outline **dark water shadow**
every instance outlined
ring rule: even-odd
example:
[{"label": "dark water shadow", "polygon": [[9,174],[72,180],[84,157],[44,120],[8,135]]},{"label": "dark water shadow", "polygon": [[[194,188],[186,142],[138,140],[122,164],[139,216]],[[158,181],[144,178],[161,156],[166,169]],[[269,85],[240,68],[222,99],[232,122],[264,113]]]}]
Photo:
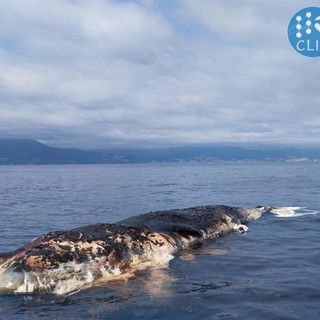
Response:
[{"label": "dark water shadow", "polygon": [[183,289],[179,290],[179,294],[201,293],[204,293],[210,291],[221,290],[232,286],[235,283],[226,281],[227,282],[207,283],[183,283]]}]

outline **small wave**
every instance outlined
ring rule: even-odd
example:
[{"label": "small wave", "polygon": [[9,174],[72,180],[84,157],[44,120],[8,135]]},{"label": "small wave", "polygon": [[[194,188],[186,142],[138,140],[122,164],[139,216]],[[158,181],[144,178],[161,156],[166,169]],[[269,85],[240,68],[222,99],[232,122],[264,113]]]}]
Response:
[{"label": "small wave", "polygon": [[315,215],[320,213],[318,210],[315,210],[309,209],[305,207],[278,207],[280,208],[273,209],[272,212],[273,213],[278,217],[284,218],[291,217],[298,217],[308,215]]}]

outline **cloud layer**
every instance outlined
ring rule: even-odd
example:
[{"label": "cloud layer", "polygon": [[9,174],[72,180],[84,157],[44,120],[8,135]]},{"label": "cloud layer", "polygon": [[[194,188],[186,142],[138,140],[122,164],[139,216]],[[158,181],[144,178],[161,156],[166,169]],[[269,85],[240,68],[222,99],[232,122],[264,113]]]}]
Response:
[{"label": "cloud layer", "polygon": [[239,142],[317,144],[320,139],[319,76],[320,66],[319,61],[301,56],[290,47],[286,34],[287,25],[292,15],[301,8],[310,5],[306,0],[298,4],[284,0],[253,1],[187,0],[168,1],[158,0],[123,1],[97,0],[30,0],[20,1],[2,0],[0,15],[0,136],[30,137],[61,146],[100,147],[119,145],[160,145],[194,143]]}]

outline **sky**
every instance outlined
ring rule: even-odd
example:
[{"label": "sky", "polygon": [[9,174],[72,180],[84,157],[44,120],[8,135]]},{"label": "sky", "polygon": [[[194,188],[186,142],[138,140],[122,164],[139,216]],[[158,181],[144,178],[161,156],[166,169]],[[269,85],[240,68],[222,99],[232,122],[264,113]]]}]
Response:
[{"label": "sky", "polygon": [[287,27],[292,15],[304,7],[320,5],[320,1],[254,0],[89,0],[0,0],[0,137],[33,138],[50,145],[88,148],[173,146],[191,144],[275,144],[318,145],[320,141],[320,58],[310,58],[300,55],[291,48],[287,36]]}]

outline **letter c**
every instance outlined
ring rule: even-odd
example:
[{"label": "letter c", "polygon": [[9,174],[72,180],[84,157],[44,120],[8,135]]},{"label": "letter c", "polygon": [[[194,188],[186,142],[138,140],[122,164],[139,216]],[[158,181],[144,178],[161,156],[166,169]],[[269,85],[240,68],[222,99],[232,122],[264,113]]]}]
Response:
[{"label": "letter c", "polygon": [[300,40],[299,42],[298,40],[296,47],[298,51],[304,51],[305,49],[306,48],[301,48],[300,45],[300,43],[304,43],[305,41],[304,40]]}]

